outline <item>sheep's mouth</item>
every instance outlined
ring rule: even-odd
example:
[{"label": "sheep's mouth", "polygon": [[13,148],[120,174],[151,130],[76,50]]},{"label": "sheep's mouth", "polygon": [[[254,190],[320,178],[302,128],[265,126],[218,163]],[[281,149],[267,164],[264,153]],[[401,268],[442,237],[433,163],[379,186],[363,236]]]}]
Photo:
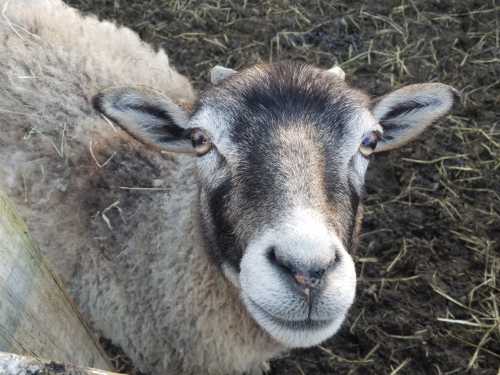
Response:
[{"label": "sheep's mouth", "polygon": [[277,326],[287,328],[287,329],[300,331],[307,330],[316,330],[324,328],[330,325],[334,320],[313,320],[309,318],[302,320],[288,320],[274,316],[263,308],[258,304],[251,299],[249,297],[248,300],[252,307],[253,308],[259,311],[261,315],[262,315],[272,323]]}]

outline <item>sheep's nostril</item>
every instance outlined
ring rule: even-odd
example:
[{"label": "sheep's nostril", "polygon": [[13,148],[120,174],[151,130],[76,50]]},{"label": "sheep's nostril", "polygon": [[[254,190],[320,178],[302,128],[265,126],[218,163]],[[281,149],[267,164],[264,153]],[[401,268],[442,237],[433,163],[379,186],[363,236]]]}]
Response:
[{"label": "sheep's nostril", "polygon": [[326,270],[320,270],[318,271],[310,271],[306,273],[302,272],[298,272],[294,273],[293,277],[297,284],[298,284],[304,288],[308,288],[312,289],[317,288],[320,284],[323,276]]},{"label": "sheep's nostril", "polygon": [[276,252],[275,247],[270,247],[267,252],[267,256],[270,262],[274,264],[277,264]]}]

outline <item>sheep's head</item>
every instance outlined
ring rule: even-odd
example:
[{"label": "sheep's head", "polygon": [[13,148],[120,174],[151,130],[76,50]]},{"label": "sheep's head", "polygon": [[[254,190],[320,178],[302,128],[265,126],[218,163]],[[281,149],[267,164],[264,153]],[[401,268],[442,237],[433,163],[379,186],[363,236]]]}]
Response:
[{"label": "sheep's head", "polygon": [[351,254],[358,234],[365,173],[372,154],[398,147],[413,139],[435,120],[447,113],[453,104],[455,90],[438,82],[407,86],[374,100],[347,85],[340,70],[323,70],[306,65],[292,64],[277,64],[252,67],[241,72],[218,68],[212,72],[213,86],[202,94],[192,114],[186,113],[171,100],[159,94],[126,88],[108,90],[94,100],[95,107],[139,140],[166,152],[189,152],[196,156],[200,185],[200,210],[202,229],[210,256],[227,278],[239,289],[244,304],[255,321],[276,340],[289,347],[306,347],[320,343],[337,331],[354,299],[356,275]]}]

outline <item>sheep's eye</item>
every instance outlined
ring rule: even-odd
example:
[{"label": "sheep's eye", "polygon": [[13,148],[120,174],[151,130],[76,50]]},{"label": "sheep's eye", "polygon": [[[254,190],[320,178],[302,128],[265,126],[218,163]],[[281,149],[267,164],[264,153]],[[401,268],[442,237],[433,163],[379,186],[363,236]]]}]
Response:
[{"label": "sheep's eye", "polygon": [[201,156],[205,154],[210,151],[212,147],[212,143],[209,138],[204,131],[198,128],[195,128],[191,130],[191,141],[197,155]]},{"label": "sheep's eye", "polygon": [[369,133],[365,135],[364,134],[360,147],[360,151],[363,155],[368,156],[372,154],[381,138],[381,133],[378,131],[373,131]]}]

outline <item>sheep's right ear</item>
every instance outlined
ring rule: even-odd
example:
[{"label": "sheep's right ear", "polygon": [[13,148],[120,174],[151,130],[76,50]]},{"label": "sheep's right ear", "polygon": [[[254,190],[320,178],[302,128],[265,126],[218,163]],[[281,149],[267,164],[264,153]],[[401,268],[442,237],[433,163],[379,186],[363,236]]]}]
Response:
[{"label": "sheep's right ear", "polygon": [[92,103],[95,109],[118,125],[135,138],[141,142],[152,146],[162,151],[172,152],[195,153],[191,138],[191,131],[187,126],[189,119],[188,113],[167,97],[151,90],[123,87],[125,88],[114,88],[101,92],[92,99]]}]

